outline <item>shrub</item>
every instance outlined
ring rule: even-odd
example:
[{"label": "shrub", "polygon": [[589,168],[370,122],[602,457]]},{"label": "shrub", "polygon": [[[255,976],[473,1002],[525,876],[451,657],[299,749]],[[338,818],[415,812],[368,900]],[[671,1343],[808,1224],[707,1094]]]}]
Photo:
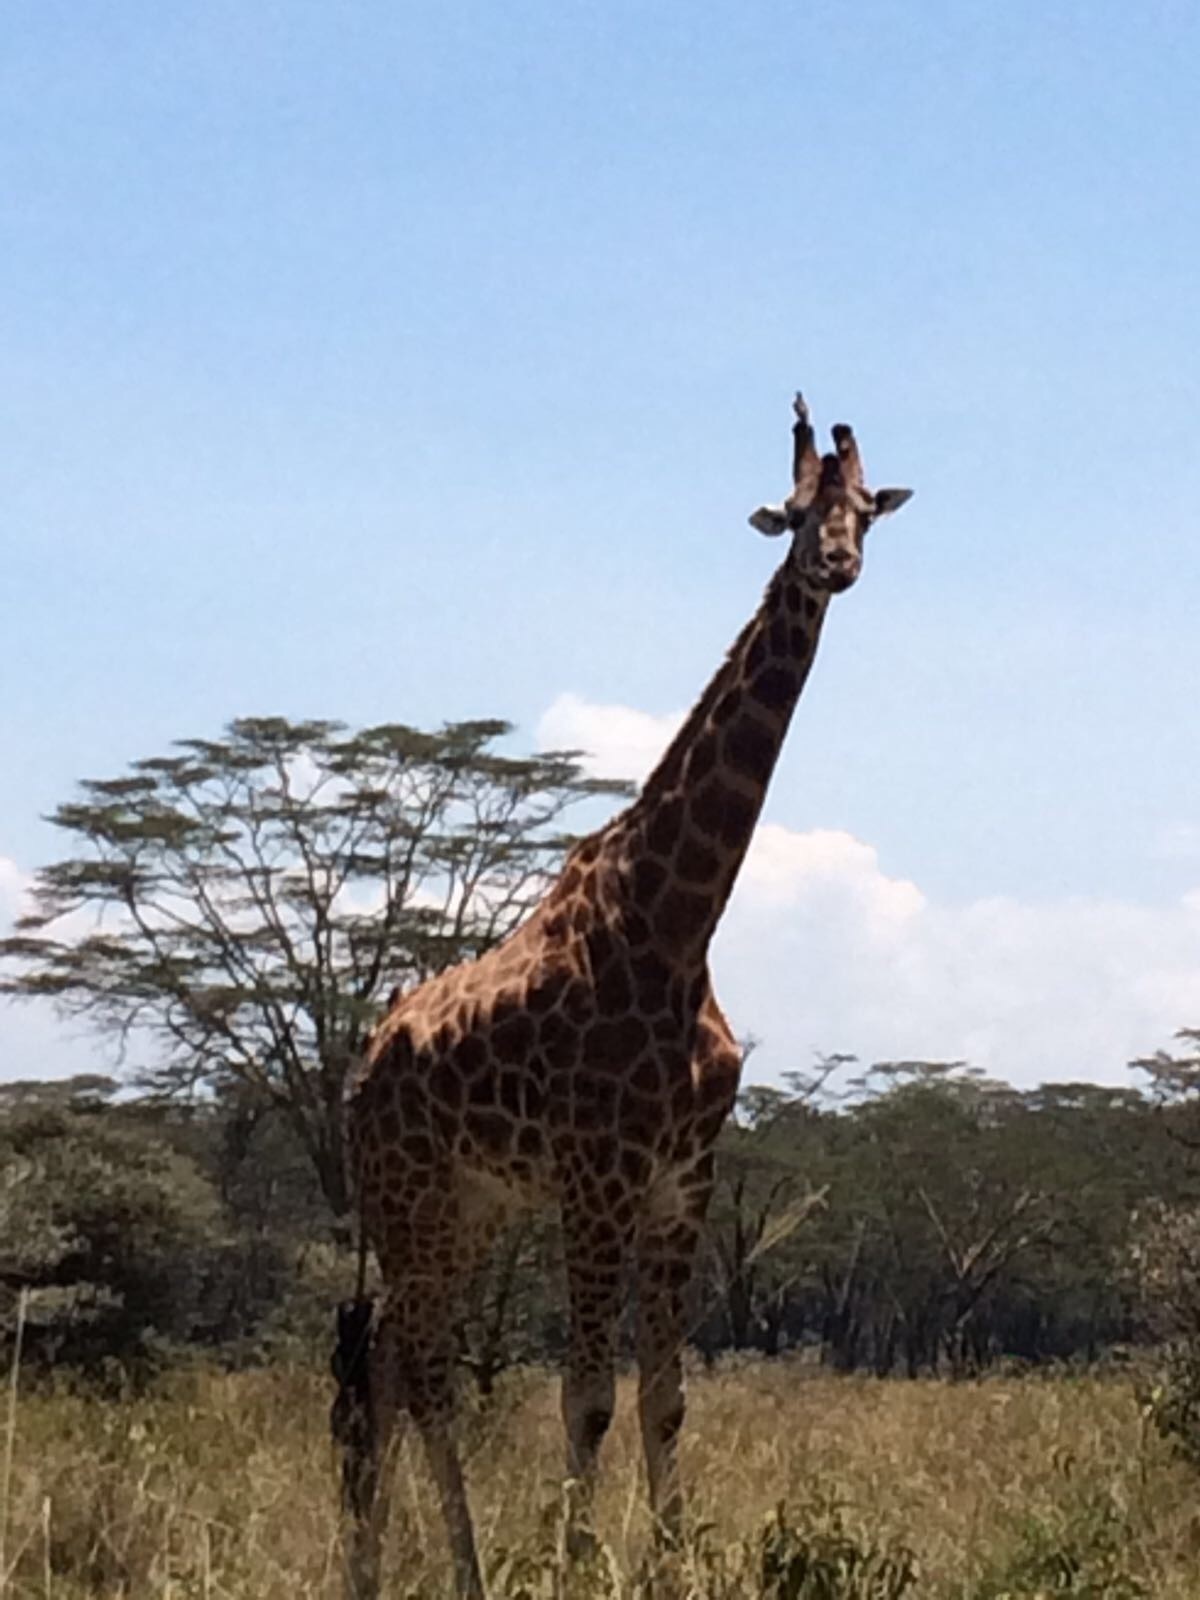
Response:
[{"label": "shrub", "polygon": [[899,1600],[917,1581],[916,1559],[906,1547],[880,1542],[873,1537],[853,1534],[847,1527],[843,1507],[835,1501],[817,1502],[804,1510],[800,1526],[793,1521],[786,1507],[781,1504],[759,1534],[759,1592],[764,1600]]},{"label": "shrub", "polygon": [[1145,1411],[1155,1427],[1191,1465],[1200,1467],[1200,1210],[1170,1207],[1156,1202],[1136,1214],[1130,1248],[1130,1264],[1141,1317],[1149,1334],[1159,1342],[1159,1352],[1143,1396]]},{"label": "shrub", "polygon": [[217,1195],[189,1160],[134,1130],[110,1123],[103,1113],[37,1106],[0,1119],[0,1344],[12,1330],[18,1291],[28,1289],[26,1355],[99,1369],[150,1363],[163,1342],[187,1337],[196,1316],[204,1282],[195,1262],[217,1227]]},{"label": "shrub", "polygon": [[[1129,1569],[1129,1553],[1135,1535],[1129,1519],[1106,1486],[1093,1485],[1069,1495],[1066,1501],[1038,1516],[1029,1516],[1018,1525],[1014,1541],[971,1592],[970,1600],[1036,1600],[1042,1596],[1071,1595],[1080,1600],[1148,1600],[1151,1591]],[[1071,1475],[1070,1459],[1056,1463],[1057,1471],[1067,1478]]]},{"label": "shrub", "polygon": [[[832,1499],[818,1498],[793,1510],[780,1504],[757,1533],[728,1546],[716,1545],[710,1528],[700,1528],[683,1562],[692,1569],[688,1592],[696,1600],[902,1600],[918,1579],[915,1558],[907,1548],[850,1530],[843,1505]],[[559,1600],[568,1567],[564,1550],[561,1501],[552,1504],[544,1514],[535,1539],[500,1553],[491,1573],[491,1591],[503,1600]],[[624,1593],[615,1561],[597,1540],[569,1565],[569,1593],[573,1600],[618,1600]],[[655,1593],[652,1557],[635,1591],[640,1596]]]}]

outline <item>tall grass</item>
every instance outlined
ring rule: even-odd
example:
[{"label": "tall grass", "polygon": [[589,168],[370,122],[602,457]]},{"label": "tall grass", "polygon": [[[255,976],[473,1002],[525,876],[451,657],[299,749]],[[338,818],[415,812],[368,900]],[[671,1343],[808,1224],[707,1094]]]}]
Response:
[{"label": "tall grass", "polygon": [[0,1589],[5,1584],[8,1570],[7,1551],[9,1513],[15,1449],[18,1395],[27,1304],[27,1291],[23,1289],[18,1297],[8,1391],[8,1402],[2,1455],[0,1459]]},{"label": "tall grass", "polygon": [[[1200,1595],[1200,1500],[1193,1475],[1145,1427],[1131,1386],[1090,1377],[996,1379],[960,1384],[833,1378],[781,1362],[733,1367],[693,1378],[685,1453],[695,1537],[687,1562],[695,1595],[710,1600],[760,1594],[787,1600],[988,1600],[1057,1594],[1177,1600]],[[10,1476],[1,1516],[8,1532],[2,1600],[311,1600],[338,1594],[339,1557],[335,1481],[326,1424],[330,1386],[318,1372],[292,1368],[232,1375],[201,1371],[174,1375],[149,1395],[115,1403],[60,1389],[24,1395],[15,1413]],[[548,1374],[512,1374],[492,1411],[465,1418],[464,1441],[473,1504],[493,1594],[506,1600],[639,1594],[650,1545],[635,1417],[627,1384],[606,1450],[596,1510],[597,1558],[564,1589],[557,1531],[562,1450],[556,1385]],[[396,1595],[439,1596],[450,1590],[439,1522],[418,1451],[406,1442],[399,1462],[388,1548]]]}]

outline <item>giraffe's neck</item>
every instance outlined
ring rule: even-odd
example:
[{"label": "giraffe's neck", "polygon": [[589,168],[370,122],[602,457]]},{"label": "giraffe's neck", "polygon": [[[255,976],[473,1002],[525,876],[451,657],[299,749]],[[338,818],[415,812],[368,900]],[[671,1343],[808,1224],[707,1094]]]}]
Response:
[{"label": "giraffe's neck", "polygon": [[721,916],[750,843],[790,720],[813,660],[829,596],[798,579],[788,559],[776,573],[755,616],[749,621],[632,806],[609,827],[606,853],[619,874],[630,916],[646,920],[656,943],[684,962],[701,958]]}]

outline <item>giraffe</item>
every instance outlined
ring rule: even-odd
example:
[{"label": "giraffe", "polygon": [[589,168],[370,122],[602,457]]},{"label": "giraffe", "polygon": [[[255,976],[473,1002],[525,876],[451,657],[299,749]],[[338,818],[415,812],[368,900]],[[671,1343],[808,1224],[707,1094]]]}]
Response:
[{"label": "giraffe", "polygon": [[638,1314],[639,1410],[652,1513],[666,1546],[678,1548],[684,1509],[676,1451],[684,1415],[685,1295],[713,1183],[714,1145],[739,1088],[741,1052],[713,994],[706,954],[753,832],[792,712],[807,678],[830,597],[856,581],[869,525],[910,498],[908,490],[867,491],[853,432],[845,424],[833,428],[835,451],[820,457],[804,400],[795,396],[792,490],[781,506],[761,506],[749,520],[761,533],[792,537],[764,598],[634,802],[570,851],[560,875],[527,920],[497,948],[398,997],[375,1028],[348,1089],[347,1118],[363,1226],[376,1251],[385,1290],[367,1358],[374,1453],[352,1537],[350,1592],[375,1594],[386,1493],[381,1474],[399,1413],[407,1411],[423,1438],[445,1521],[460,1600],[482,1600],[483,1588],[463,1478],[452,1433],[453,1305],[514,1208],[555,1202],[560,1206],[571,1316],[561,1395],[568,1471],[585,1505],[614,1407],[616,1336],[626,1265],[634,1267]]}]

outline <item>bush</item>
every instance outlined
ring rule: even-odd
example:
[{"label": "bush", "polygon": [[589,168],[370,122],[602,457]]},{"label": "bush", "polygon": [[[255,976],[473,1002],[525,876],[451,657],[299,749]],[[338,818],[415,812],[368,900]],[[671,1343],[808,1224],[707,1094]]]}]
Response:
[{"label": "bush", "polygon": [[794,1524],[785,1506],[780,1506],[759,1535],[759,1592],[764,1600],[899,1600],[917,1582],[916,1560],[908,1549],[850,1533],[846,1525],[843,1508],[836,1502],[818,1502],[804,1511],[800,1527]]},{"label": "bush", "polygon": [[[843,1505],[832,1499],[818,1498],[794,1510],[780,1504],[757,1533],[729,1546],[716,1545],[708,1528],[699,1529],[684,1562],[691,1570],[688,1592],[696,1600],[902,1600],[917,1581],[916,1559],[907,1548],[850,1530]],[[505,1600],[558,1600],[567,1568],[563,1546],[562,1501],[550,1505],[533,1540],[500,1553],[492,1571],[490,1591]],[[620,1600],[625,1594],[615,1562],[602,1545],[596,1542],[570,1565],[569,1592],[573,1600]],[[654,1594],[653,1560],[635,1592],[640,1596]]]},{"label": "bush", "polygon": [[1143,1397],[1146,1413],[1156,1428],[1192,1466],[1200,1467],[1200,1210],[1170,1207],[1157,1203],[1142,1209],[1136,1216],[1130,1249],[1130,1264],[1142,1320],[1149,1334],[1160,1344]]},{"label": "bush", "polygon": [[1033,1597],[1069,1595],[1081,1600],[1149,1600],[1150,1590],[1129,1569],[1128,1562],[1133,1533],[1128,1520],[1107,1491],[1095,1490],[1052,1514],[1029,1518],[1019,1526],[1013,1544],[971,1592],[971,1600],[1029,1600]]},{"label": "bush", "polygon": [[33,1361],[58,1361],[94,1370],[152,1365],[164,1345],[189,1336],[203,1295],[205,1274],[196,1265],[218,1230],[218,1197],[190,1160],[135,1130],[110,1121],[108,1112],[37,1105],[3,1117],[0,1126],[0,1342],[12,1334],[19,1291],[27,1290],[26,1352]]}]

